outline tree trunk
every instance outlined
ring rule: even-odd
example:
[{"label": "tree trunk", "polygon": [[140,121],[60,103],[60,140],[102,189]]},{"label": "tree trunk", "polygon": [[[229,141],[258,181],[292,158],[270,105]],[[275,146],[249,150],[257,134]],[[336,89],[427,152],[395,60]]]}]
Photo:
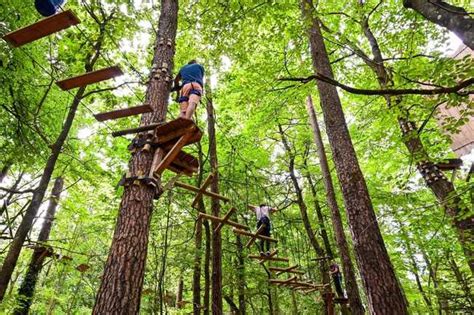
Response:
[{"label": "tree trunk", "polygon": [[[142,183],[138,185],[129,185],[125,187],[122,199],[118,218],[109,254],[93,311],[93,314],[138,314],[143,283],[149,233],[153,202],[156,190],[153,186]],[[167,111],[171,80],[170,75],[173,69],[173,61],[175,50],[175,42],[177,27],[178,0],[161,0],[161,11],[153,61],[152,71],[146,94],[146,103],[153,105],[153,112],[142,115],[141,126],[165,121]],[[132,176],[147,174],[150,170],[155,150],[140,150],[133,155],[129,164],[129,169]],[[156,71],[161,69],[161,73]]]},{"label": "tree trunk", "polygon": [[428,20],[440,26],[445,28],[454,33],[462,40],[465,45],[474,50],[474,19],[471,18],[470,14],[464,8],[452,5],[440,0],[432,0],[428,1],[424,0],[403,0],[403,4],[405,8],[411,8],[423,16]]},{"label": "tree trunk", "polygon": [[[201,299],[201,286],[202,252],[202,233],[203,221],[199,218],[196,223],[195,240],[195,254],[194,259],[193,282],[193,315],[200,315],[202,310]],[[199,164],[203,166],[203,156],[202,147],[198,143],[198,150]],[[197,181],[197,186],[201,186],[203,178],[203,169],[201,166],[199,174]],[[205,212],[205,207],[203,199],[201,198],[198,205],[199,212]]]},{"label": "tree trunk", "polygon": [[[427,186],[434,194],[438,200],[444,207],[447,214],[451,218],[470,268],[473,275],[474,273],[474,250],[471,245],[474,241],[474,217],[458,195],[452,182],[447,179],[442,172],[432,161],[422,142],[416,126],[414,122],[410,121],[407,117],[399,115],[398,120],[403,137],[403,141],[409,152],[415,161],[418,169],[424,179]],[[361,25],[364,34],[369,42],[373,56],[373,60],[364,55],[363,59],[376,75],[380,86],[384,89],[393,87],[393,82],[391,78],[390,73],[385,66],[383,56],[377,40],[371,30],[368,19],[365,16],[362,20]],[[385,96],[388,108],[391,108],[393,100],[398,104],[402,102],[402,98],[398,97],[394,100],[389,96]]]},{"label": "tree trunk", "polygon": [[204,221],[205,235],[206,240],[204,268],[204,297],[203,295],[204,303],[203,301],[204,306],[204,310],[203,315],[210,315],[210,302],[211,280],[210,268],[211,252],[211,242],[212,244],[211,236],[210,225],[208,221]]},{"label": "tree trunk", "polygon": [[15,309],[14,314],[28,314],[33,298],[37,280],[42,268],[48,249],[49,248],[43,244],[48,241],[60,195],[63,188],[63,179],[59,176],[55,181],[51,194],[49,203],[41,230],[37,240],[38,244],[35,248],[29,264],[27,272],[18,292],[18,308]]},{"label": "tree trunk", "polygon": [[349,304],[353,315],[365,314],[356,279],[354,268],[350,254],[350,250],[344,233],[344,229],[340,212],[337,202],[333,183],[321,133],[312,101],[311,96],[308,96],[306,104],[310,122],[313,130],[313,135],[316,146],[326,194],[326,198],[331,214],[332,223],[336,240],[341,258],[344,277],[344,281],[348,296]]},{"label": "tree trunk", "polygon": [[[361,275],[368,300],[370,314],[408,314],[407,306],[385,246],[372,205],[365,180],[359,166],[358,162],[347,126],[341,104],[336,87],[321,81],[317,81],[326,128],[332,150],[337,173],[342,190],[350,228]],[[307,28],[313,63],[314,70],[328,77],[334,78],[318,20],[315,15],[315,9],[311,0],[302,0],[302,11],[303,19]]]},{"label": "tree trunk", "polygon": [[10,161],[7,161],[4,165],[0,171],[0,183],[2,183],[4,178],[6,177],[10,168],[12,164]]},{"label": "tree trunk", "polygon": [[[307,213],[307,206],[304,200],[302,191],[295,174],[294,163],[295,158],[291,150],[290,145],[287,140],[283,130],[280,124],[278,126],[282,142],[289,157],[289,171],[290,177],[294,187],[297,199],[297,203],[299,207],[303,223],[305,229],[311,245],[316,253],[317,257],[321,258],[325,256],[325,253],[318,241],[311,226]],[[330,284],[328,265],[326,259],[320,259],[319,262],[320,276],[323,284]],[[328,300],[324,299],[326,314],[331,314],[327,313],[328,307]],[[331,292],[329,286],[325,292],[321,291],[322,296]]]},{"label": "tree trunk", "polygon": [[179,309],[183,308],[184,304],[183,305],[183,300],[184,282],[182,276],[180,276],[178,282],[178,286],[176,296],[176,305],[178,309]]},{"label": "tree trunk", "polygon": [[[212,235],[212,315],[222,315],[222,256],[221,231],[217,233],[213,232]],[[206,105],[208,121],[209,150],[211,171],[214,175],[211,184],[211,192],[218,194],[219,192],[218,181],[219,183],[218,164],[216,141],[215,125],[214,110],[212,102],[212,96],[209,87],[206,92],[207,94],[207,103]],[[219,217],[220,211],[220,207],[219,200],[212,198],[211,201],[211,205],[212,215]],[[218,224],[219,223],[213,222],[212,227],[214,232]]]},{"label": "tree trunk", "polygon": [[246,315],[245,289],[245,266],[244,251],[244,247],[240,235],[236,235],[237,253],[237,276],[238,298],[240,315]]}]

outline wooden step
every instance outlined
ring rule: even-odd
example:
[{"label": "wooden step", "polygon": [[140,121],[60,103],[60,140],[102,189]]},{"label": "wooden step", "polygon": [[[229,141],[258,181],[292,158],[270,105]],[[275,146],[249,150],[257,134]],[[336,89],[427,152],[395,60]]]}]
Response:
[{"label": "wooden step", "polygon": [[448,171],[458,169],[462,167],[463,161],[462,159],[454,158],[452,159],[448,159],[444,161],[440,162],[436,164],[440,170],[444,171]]},{"label": "wooden step", "polygon": [[96,114],[93,116],[99,121],[103,121],[121,118],[137,115],[145,113],[152,112],[153,110],[150,104],[146,104],[139,106],[120,109],[102,113]]},{"label": "wooden step", "polygon": [[171,162],[170,166],[174,168],[183,169],[187,172],[192,174],[197,172],[199,169],[199,163],[197,159],[191,155],[183,151],[180,151],[175,159]]},{"label": "wooden step", "polygon": [[35,23],[7,34],[2,38],[14,47],[19,47],[26,44],[60,31],[69,27],[80,23],[80,21],[70,9],[43,19]]},{"label": "wooden step", "polygon": [[60,81],[55,83],[63,90],[67,90],[88,85],[106,80],[119,76],[124,74],[118,66],[114,66],[106,68],[90,72],[77,76]]},{"label": "wooden step", "polygon": [[199,142],[202,136],[202,133],[192,120],[183,118],[179,118],[161,125],[155,129],[155,134],[154,143],[159,145],[167,149],[173,146],[176,141],[172,141],[189,132],[194,132],[188,140],[187,139],[186,145],[197,142]]}]

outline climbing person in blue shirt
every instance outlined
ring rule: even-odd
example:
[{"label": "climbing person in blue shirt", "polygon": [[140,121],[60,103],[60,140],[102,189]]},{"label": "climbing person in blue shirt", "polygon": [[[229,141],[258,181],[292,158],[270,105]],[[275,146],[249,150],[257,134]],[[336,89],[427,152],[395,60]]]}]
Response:
[{"label": "climbing person in blue shirt", "polygon": [[201,98],[203,90],[203,84],[204,68],[194,60],[190,60],[188,64],[182,67],[175,78],[174,83],[175,88],[179,87],[179,82],[182,81],[182,85],[180,89],[179,95],[180,113],[179,117],[189,119],[191,119]]}]

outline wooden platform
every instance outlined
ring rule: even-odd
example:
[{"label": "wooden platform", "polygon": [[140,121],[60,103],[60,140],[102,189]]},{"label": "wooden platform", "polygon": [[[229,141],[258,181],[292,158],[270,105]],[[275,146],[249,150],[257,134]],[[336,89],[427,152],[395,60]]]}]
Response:
[{"label": "wooden platform", "polygon": [[191,176],[198,171],[199,167],[199,163],[198,160],[191,155],[183,151],[180,151],[173,161],[172,161],[170,165],[167,166],[167,169],[179,174],[180,173],[185,174],[183,175]]},{"label": "wooden platform", "polygon": [[145,113],[152,112],[153,110],[150,104],[145,104],[140,106],[139,106],[120,109],[102,113],[96,114],[94,116],[97,120],[101,122],[103,121],[121,118],[137,115]]},{"label": "wooden platform", "polygon": [[202,139],[202,133],[192,120],[183,118],[179,118],[160,125],[155,129],[154,135],[154,139],[153,143],[161,146],[168,150],[173,146],[177,139],[187,133],[192,132],[191,136],[187,139],[185,145],[187,145],[198,142]]},{"label": "wooden platform", "polygon": [[60,81],[55,83],[63,90],[69,90],[75,88],[84,86],[96,83],[113,78],[119,76],[123,75],[123,71],[117,66],[110,67],[90,72],[77,76]]},{"label": "wooden platform", "polygon": [[67,10],[43,19],[35,23],[7,34],[2,38],[14,47],[19,47],[26,44],[60,31],[80,23],[80,21],[71,10]]}]

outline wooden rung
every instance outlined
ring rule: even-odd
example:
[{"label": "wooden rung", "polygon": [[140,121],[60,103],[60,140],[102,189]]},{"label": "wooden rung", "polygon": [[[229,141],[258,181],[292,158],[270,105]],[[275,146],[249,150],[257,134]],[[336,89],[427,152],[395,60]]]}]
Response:
[{"label": "wooden rung", "polygon": [[248,258],[252,259],[256,259],[266,261],[276,261],[289,262],[289,258],[274,257],[257,255],[248,255]]},{"label": "wooden rung", "polygon": [[266,260],[270,260],[275,257],[278,253],[278,250],[276,249],[273,251],[268,255],[260,255],[261,259],[259,261],[260,264],[266,261]]},{"label": "wooden rung", "polygon": [[84,74],[56,82],[57,85],[63,90],[69,90],[75,88],[80,87],[99,82],[123,75],[123,71],[117,66],[110,67],[94,71],[88,72]]},{"label": "wooden rung", "polygon": [[307,294],[308,293],[315,292],[313,291],[318,291],[321,289],[317,288],[312,288],[308,289],[303,289],[303,292]]},{"label": "wooden rung", "polygon": [[[175,186],[183,188],[188,190],[192,192],[199,193],[200,189],[191,185],[186,184],[181,182],[177,182],[176,181]],[[206,191],[205,192],[204,190],[203,195],[209,196],[209,197],[224,201],[224,202],[228,202],[231,200],[228,198],[223,196],[212,192]]]},{"label": "wooden rung", "polygon": [[298,268],[298,265],[294,265],[287,268],[274,267],[270,267],[269,270],[275,272],[277,272],[277,276],[284,273],[291,273],[300,274],[304,274],[305,272],[299,270],[295,270]]},{"label": "wooden rung", "polygon": [[159,126],[163,124],[164,123],[153,123],[153,124],[142,126],[134,128],[126,129],[112,132],[112,136],[115,137],[131,134],[143,132],[152,130]]},{"label": "wooden rung", "polygon": [[160,176],[165,169],[172,163],[181,151],[182,147],[184,146],[186,142],[189,138],[191,134],[189,133],[188,133],[180,137],[179,139],[172,148],[161,161],[155,170],[153,170],[155,176]]},{"label": "wooden rung", "polygon": [[[216,222],[221,223],[223,219],[209,214],[203,213],[202,212],[198,214],[202,218],[210,220]],[[224,223],[240,229],[247,230],[249,229],[249,227],[239,223],[231,220],[228,220]]]},{"label": "wooden rung", "polygon": [[280,279],[269,279],[269,282],[272,284],[287,284],[291,282],[292,282],[298,278],[296,276],[292,276],[294,277],[291,277],[287,279],[282,280]]},{"label": "wooden rung", "polygon": [[[251,245],[256,241],[256,237],[253,237],[247,242],[246,247],[249,248],[250,248]],[[265,226],[263,223],[256,232],[255,235],[256,236],[260,235],[262,232],[264,228],[265,230]]]},{"label": "wooden rung", "polygon": [[195,208],[197,207],[198,203],[202,198],[203,193],[207,190],[208,186],[211,184],[214,177],[214,173],[210,173],[203,183],[199,188],[199,191],[195,197],[192,203],[192,207]]},{"label": "wooden rung", "polygon": [[74,13],[70,10],[67,10],[43,19],[35,23],[7,34],[3,36],[3,39],[9,43],[14,47],[19,47],[26,44],[60,31],[80,23],[80,21]]},{"label": "wooden rung", "polygon": [[229,222],[230,217],[236,210],[236,208],[235,207],[231,207],[231,209],[226,213],[222,219],[218,224],[214,230],[214,234],[216,234],[220,231],[224,224],[226,224],[228,220]]},{"label": "wooden rung", "polygon": [[448,159],[442,162],[440,162],[436,164],[440,170],[447,171],[453,170],[461,168],[463,161],[462,159],[456,159]]},{"label": "wooden rung", "polygon": [[114,119],[122,118],[145,113],[152,112],[153,110],[150,104],[144,104],[144,105],[133,107],[120,109],[102,113],[96,114],[93,116],[99,121],[104,121]]},{"label": "wooden rung", "polygon": [[265,236],[261,235],[257,235],[253,233],[246,231],[237,229],[233,229],[233,232],[237,234],[253,237],[259,238],[260,239],[267,240],[271,242],[278,242],[277,240],[270,237]]}]

